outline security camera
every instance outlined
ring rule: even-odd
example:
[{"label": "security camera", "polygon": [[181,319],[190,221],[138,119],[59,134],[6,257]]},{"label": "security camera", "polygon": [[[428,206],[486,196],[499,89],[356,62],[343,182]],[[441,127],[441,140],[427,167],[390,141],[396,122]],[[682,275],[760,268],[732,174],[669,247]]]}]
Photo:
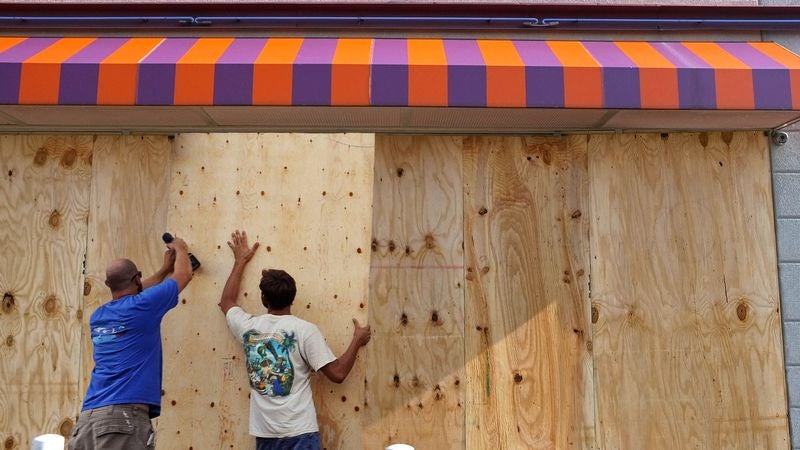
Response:
[{"label": "security camera", "polygon": [[782,146],[786,144],[789,140],[789,136],[786,132],[778,131],[773,131],[771,134],[772,143],[778,146]]}]

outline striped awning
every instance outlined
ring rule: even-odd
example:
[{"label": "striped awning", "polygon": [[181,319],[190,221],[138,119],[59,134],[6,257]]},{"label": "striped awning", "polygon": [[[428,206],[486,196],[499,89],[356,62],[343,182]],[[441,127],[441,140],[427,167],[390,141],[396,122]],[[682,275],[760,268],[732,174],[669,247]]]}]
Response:
[{"label": "striped awning", "polygon": [[247,38],[75,37],[0,37],[0,105],[162,105],[385,106],[633,109],[762,110],[800,110],[800,57],[771,42],[639,42],[407,39]]}]

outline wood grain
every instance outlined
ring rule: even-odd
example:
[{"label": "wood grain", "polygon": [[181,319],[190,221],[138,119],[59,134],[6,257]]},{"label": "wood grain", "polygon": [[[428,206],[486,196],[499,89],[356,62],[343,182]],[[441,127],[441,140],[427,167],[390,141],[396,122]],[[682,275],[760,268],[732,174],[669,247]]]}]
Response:
[{"label": "wood grain", "polygon": [[70,434],[93,366],[87,323],[92,312],[110,296],[103,284],[105,264],[117,257],[130,257],[147,273],[161,264],[164,230],[185,237],[203,265],[164,323],[164,406],[157,425],[159,448],[252,448],[248,427],[249,391],[240,348],[230,335],[216,304],[233,260],[225,244],[232,229],[245,229],[263,245],[244,277],[242,303],[251,313],[262,313],[257,284],[261,268],[281,266],[297,278],[299,291],[293,312],[318,324],[337,355],[343,351],[352,336],[351,317],[371,322],[375,335],[343,386],[317,377],[313,384],[324,448],[332,449],[379,449],[392,442],[408,442],[420,448],[548,448],[663,449],[684,448],[788,448],[789,442],[768,145],[760,133],[677,133],[539,137],[374,136],[358,134],[185,134],[172,141],[162,136],[0,136],[0,294],[0,443],[7,448],[29,448],[31,437],[47,432]]},{"label": "wood grain", "polygon": [[147,277],[161,266],[165,247],[160,237],[166,229],[168,191],[170,179],[170,166],[171,142],[165,136],[101,136],[96,138],[93,162],[91,189],[91,211],[89,223],[83,322],[81,389],[84,395],[94,366],[92,343],[88,323],[92,313],[100,306],[110,300],[111,294],[105,283],[105,267],[113,260],[119,258],[130,258]]},{"label": "wood grain", "polygon": [[372,258],[370,273],[370,323],[373,329],[373,339],[367,348],[367,392],[368,410],[363,449],[383,448],[392,443],[408,443],[420,448],[464,448],[463,366],[464,362],[463,323],[464,294],[463,281],[463,220],[461,166],[461,137],[377,136],[376,141]]},{"label": "wood grain", "polygon": [[146,277],[155,272],[162,264],[165,247],[160,237],[166,229],[172,143],[166,136],[129,135],[125,136],[95,136],[91,189],[91,203],[86,260],[86,276],[83,288],[83,312],[81,358],[81,400],[85,394],[94,367],[92,342],[88,323],[92,314],[98,307],[110,300],[111,296],[109,289],[105,285],[105,269],[109,262],[118,258],[128,258],[134,262]]},{"label": "wood grain", "polygon": [[[299,289],[292,313],[317,324],[336,354],[342,354],[352,335],[351,316],[366,323],[374,137],[370,135],[242,134],[187,134],[176,137],[172,174],[168,227],[185,238],[203,265],[181,297],[180,305],[165,321],[165,396],[161,442],[166,448],[252,448],[254,444],[248,433],[249,390],[241,348],[230,334],[217,304],[233,260],[226,243],[234,229],[243,229],[262,245],[243,277],[241,304],[252,314],[266,313],[259,299],[258,282],[262,268],[283,268],[295,278]],[[344,385],[335,385],[317,375],[313,385],[324,447],[331,449],[359,448],[364,400],[364,370],[363,353]]]},{"label": "wood grain", "polygon": [[590,136],[589,149],[592,209],[592,287],[599,442],[603,448],[637,449],[706,448],[785,448],[789,445],[773,223],[769,158],[765,138],[755,133]]},{"label": "wood grain", "polygon": [[4,250],[0,253],[0,292],[4,296],[0,312],[0,413],[0,441],[5,448],[30,448],[31,440],[40,434],[51,433],[69,435],[79,408],[79,378],[83,266],[86,242],[93,140],[88,136],[0,136],[0,241]]},{"label": "wood grain", "polygon": [[471,137],[464,140],[464,161],[467,307],[465,317],[467,391],[466,448],[591,448],[594,441],[594,414],[588,286],[588,241],[587,162],[585,136],[566,138]]}]

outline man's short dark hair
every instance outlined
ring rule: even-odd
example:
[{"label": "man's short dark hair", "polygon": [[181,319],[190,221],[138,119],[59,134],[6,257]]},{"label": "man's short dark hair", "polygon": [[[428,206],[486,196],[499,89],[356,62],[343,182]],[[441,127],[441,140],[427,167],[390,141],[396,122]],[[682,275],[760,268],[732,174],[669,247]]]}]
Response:
[{"label": "man's short dark hair", "polygon": [[296,294],[296,287],[295,280],[285,271],[278,269],[262,270],[262,277],[259,285],[261,292],[261,299],[264,306],[268,308],[281,309],[292,305]]}]

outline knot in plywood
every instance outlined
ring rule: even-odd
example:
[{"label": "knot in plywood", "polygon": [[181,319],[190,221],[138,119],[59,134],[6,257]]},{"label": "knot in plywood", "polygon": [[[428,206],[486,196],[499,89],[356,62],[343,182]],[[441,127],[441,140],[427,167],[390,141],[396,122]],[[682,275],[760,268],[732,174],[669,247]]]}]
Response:
[{"label": "knot in plywood", "polygon": [[69,418],[65,418],[61,423],[59,426],[59,434],[65,437],[66,437],[70,436],[74,427],[74,422]]},{"label": "knot in plywood", "polygon": [[434,388],[433,390],[434,398],[436,401],[440,400],[445,396],[442,392],[441,387],[437,384]]},{"label": "knot in plywood", "polygon": [[737,305],[736,309],[736,313],[739,320],[743,322],[747,320],[749,309],[748,303],[742,298]]},{"label": "knot in plywood", "polygon": [[61,213],[57,210],[53,210],[50,215],[48,220],[48,224],[49,224],[51,228],[58,228],[60,224],[61,220]]},{"label": "knot in plywood", "polygon": [[466,272],[465,279],[468,281],[472,281],[474,278],[475,277],[473,268],[472,267],[468,267]]},{"label": "knot in plywood", "polygon": [[75,148],[70,148],[63,153],[60,162],[60,164],[63,168],[70,169],[74,166],[77,159],[77,152]]},{"label": "knot in plywood", "polygon": [[723,141],[726,145],[730,146],[733,139],[733,132],[727,131],[721,133],[721,137]]},{"label": "knot in plywood", "polygon": [[36,166],[41,166],[45,164],[48,158],[48,153],[46,149],[42,147],[38,149],[34,156],[33,164]]},{"label": "knot in plywood", "polygon": [[45,312],[49,315],[53,315],[57,311],[58,307],[58,299],[53,295],[49,295],[45,300],[43,304],[43,308]]},{"label": "knot in plywood", "polygon": [[13,309],[15,305],[15,300],[14,296],[10,293],[5,293],[3,297],[2,306],[2,311],[5,313],[10,313]]},{"label": "knot in plywood", "polygon": [[708,145],[709,140],[708,133],[703,132],[699,134],[698,138],[700,143],[703,147],[707,147]]}]

